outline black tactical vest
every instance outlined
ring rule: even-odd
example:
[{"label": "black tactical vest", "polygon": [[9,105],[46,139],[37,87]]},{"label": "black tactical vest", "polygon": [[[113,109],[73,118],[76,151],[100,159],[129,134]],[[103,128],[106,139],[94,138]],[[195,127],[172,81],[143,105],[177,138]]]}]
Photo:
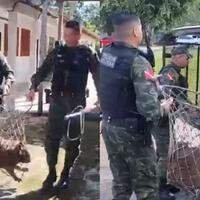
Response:
[{"label": "black tactical vest", "polygon": [[52,87],[52,94],[59,94],[62,92],[67,91],[72,93],[76,95],[84,97],[85,96],[85,92],[87,81],[89,69],[90,64],[91,50],[85,46],[80,46],[75,48],[71,48],[66,46],[58,46],[57,50],[54,63],[55,63],[53,72]]},{"label": "black tactical vest", "polygon": [[131,70],[133,63],[134,59],[138,53],[137,49],[125,46],[123,43],[116,42],[104,48],[101,56],[100,63],[100,102],[102,111],[104,116],[109,116],[113,118],[123,118],[134,117],[139,115],[136,108],[136,99],[134,87],[131,78]]}]

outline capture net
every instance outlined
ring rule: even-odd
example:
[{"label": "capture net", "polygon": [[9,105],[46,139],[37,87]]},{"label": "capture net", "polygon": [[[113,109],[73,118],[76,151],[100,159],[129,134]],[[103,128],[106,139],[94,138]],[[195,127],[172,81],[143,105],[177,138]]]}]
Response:
[{"label": "capture net", "polygon": [[7,140],[7,139],[12,140],[25,141],[25,125],[23,116],[24,116],[23,114],[17,111],[8,112],[4,111],[3,110],[0,114],[0,137]]},{"label": "capture net", "polygon": [[[32,109],[33,104],[32,102],[30,106],[25,112],[21,112],[16,110],[12,111],[7,111],[4,107],[4,103],[0,104],[0,138],[2,138],[6,140],[16,140],[21,142],[23,143],[27,142],[25,140],[25,117],[28,112]],[[2,99],[2,97],[0,94],[0,99]]]},{"label": "capture net", "polygon": [[200,199],[199,195],[200,189],[200,93],[188,90],[184,88],[172,86],[163,86],[162,89],[165,98],[173,97],[173,103],[170,109],[169,116],[170,140],[168,156],[168,172],[167,174],[169,183],[185,191],[192,193],[195,199]]},{"label": "capture net", "polygon": [[[9,153],[12,151],[15,146],[12,146],[20,143],[24,145],[25,145],[26,141],[25,134],[25,114],[29,112],[31,110],[32,106],[32,103],[29,109],[25,112],[15,111],[6,111],[3,104],[1,104],[0,107],[0,144],[1,156],[2,154],[4,158],[5,155],[10,155]],[[25,171],[22,170],[21,178],[18,180],[21,180],[25,172]],[[10,159],[13,159],[13,156],[10,156]],[[20,163],[21,166],[26,163]],[[7,173],[5,173],[9,176],[11,174]],[[2,166],[4,165],[1,162],[1,167]],[[1,169],[1,171],[3,167],[2,167]]]}]

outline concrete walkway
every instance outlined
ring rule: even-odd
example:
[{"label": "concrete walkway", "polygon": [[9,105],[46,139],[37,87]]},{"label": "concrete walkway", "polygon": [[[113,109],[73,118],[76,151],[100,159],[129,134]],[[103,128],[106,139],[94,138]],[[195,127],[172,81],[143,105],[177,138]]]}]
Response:
[{"label": "concrete walkway", "polygon": [[100,139],[100,195],[100,200],[111,200],[112,198],[111,186],[112,184],[112,175],[109,167],[109,163],[107,158],[107,154],[104,142],[101,136]]},{"label": "concrete walkway", "polygon": [[[105,145],[103,140],[101,136],[100,138],[100,200],[111,200],[112,198],[112,193],[111,189],[112,185],[112,174],[109,167],[109,163],[107,154]],[[133,194],[130,200],[136,200],[136,198],[134,194]]]}]

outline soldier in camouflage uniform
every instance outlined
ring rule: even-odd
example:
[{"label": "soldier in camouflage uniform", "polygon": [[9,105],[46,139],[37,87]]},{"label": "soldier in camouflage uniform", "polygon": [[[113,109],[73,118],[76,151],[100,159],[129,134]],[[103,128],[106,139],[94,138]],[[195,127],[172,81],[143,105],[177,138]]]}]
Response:
[{"label": "soldier in camouflage uniform", "polygon": [[138,47],[142,40],[142,36],[141,23],[139,18],[133,14],[124,13],[116,14],[113,20],[114,27],[117,40],[103,49],[100,61],[100,104],[103,114],[102,129],[102,133],[108,154],[111,169],[113,176],[113,184],[112,188],[113,194],[113,200],[129,200],[134,190],[138,200],[158,200],[158,186],[156,154],[152,144],[151,130],[153,122],[157,122],[160,116],[160,106],[157,91],[155,84],[152,80],[153,72],[151,65],[144,57],[140,55],[140,51],[138,51]]},{"label": "soldier in camouflage uniform", "polygon": [[[185,68],[189,65],[189,60],[192,56],[188,51],[188,49],[184,46],[178,46],[174,48],[173,48],[171,53],[172,57],[171,63],[166,66],[165,66],[160,70],[159,74],[163,76],[160,77],[160,84],[163,85],[169,85],[178,86],[186,88],[188,88],[188,83],[186,77],[184,77],[181,73],[181,69]],[[170,191],[177,191],[173,186],[167,185],[167,181],[166,177],[167,173],[167,159],[169,143],[169,121],[167,116],[161,119],[159,125],[159,129],[158,133],[156,137],[157,148],[158,160],[159,175],[160,181],[160,190],[162,198],[162,199],[171,200],[175,199],[175,197],[169,194]],[[184,96],[185,99],[185,95],[177,94],[179,97]],[[174,90],[175,95],[178,91]]]},{"label": "soldier in camouflage uniform", "polygon": [[[7,62],[6,58],[2,55],[0,55],[0,79],[1,91],[0,93],[6,95],[8,95],[13,82],[14,82],[14,74]],[[0,99],[0,105],[3,104],[3,99]]]},{"label": "soldier in camouflage uniform", "polygon": [[[49,169],[49,173],[43,184],[43,191],[46,191],[52,188],[57,176],[55,167],[57,163],[57,158],[60,142],[65,133],[64,116],[78,106],[81,105],[85,108],[86,102],[85,95],[86,83],[87,85],[88,72],[92,73],[96,88],[99,80],[98,73],[98,62],[97,58],[88,47],[79,44],[79,40],[81,35],[80,30],[80,26],[78,22],[72,20],[66,23],[64,31],[64,35],[65,45],[58,45],[47,57],[40,68],[38,70],[32,77],[32,84],[31,89],[28,95],[29,99],[33,100],[39,84],[53,71],[52,86],[52,90],[48,122],[48,132],[46,136],[45,147]],[[73,164],[79,153],[79,148],[80,141],[68,141],[66,138],[66,153],[64,167],[59,181],[56,186],[59,188],[67,188],[68,182],[69,171]],[[75,123],[71,123],[70,133],[71,137],[77,137],[79,133],[79,125]]]},{"label": "soldier in camouflage uniform", "polygon": [[8,95],[10,94],[10,90],[12,85],[14,81],[14,74],[11,68],[7,62],[6,58],[2,55],[0,55],[0,106],[0,111],[3,111],[5,108],[5,100],[9,100],[4,98],[6,96],[1,96],[2,95]]}]

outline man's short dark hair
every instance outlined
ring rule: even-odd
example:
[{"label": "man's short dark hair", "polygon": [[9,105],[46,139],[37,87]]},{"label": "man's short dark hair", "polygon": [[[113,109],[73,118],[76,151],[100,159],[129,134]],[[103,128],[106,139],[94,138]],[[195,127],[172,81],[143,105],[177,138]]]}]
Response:
[{"label": "man's short dark hair", "polygon": [[115,26],[120,26],[126,23],[133,22],[138,23],[136,22],[140,22],[140,19],[136,14],[128,12],[129,11],[122,11],[124,12],[115,13],[112,17],[112,24]]},{"label": "man's short dark hair", "polygon": [[70,20],[66,22],[65,26],[66,28],[70,28],[74,30],[75,31],[80,33],[80,25],[78,21],[74,20]]},{"label": "man's short dark hair", "polygon": [[133,13],[127,12],[128,11],[124,11],[122,12],[116,13],[113,15],[112,16],[112,24],[114,29],[115,35],[115,37],[119,39],[120,40],[122,40],[126,38],[130,37],[130,36],[133,32],[133,28],[141,23],[139,17]]}]

